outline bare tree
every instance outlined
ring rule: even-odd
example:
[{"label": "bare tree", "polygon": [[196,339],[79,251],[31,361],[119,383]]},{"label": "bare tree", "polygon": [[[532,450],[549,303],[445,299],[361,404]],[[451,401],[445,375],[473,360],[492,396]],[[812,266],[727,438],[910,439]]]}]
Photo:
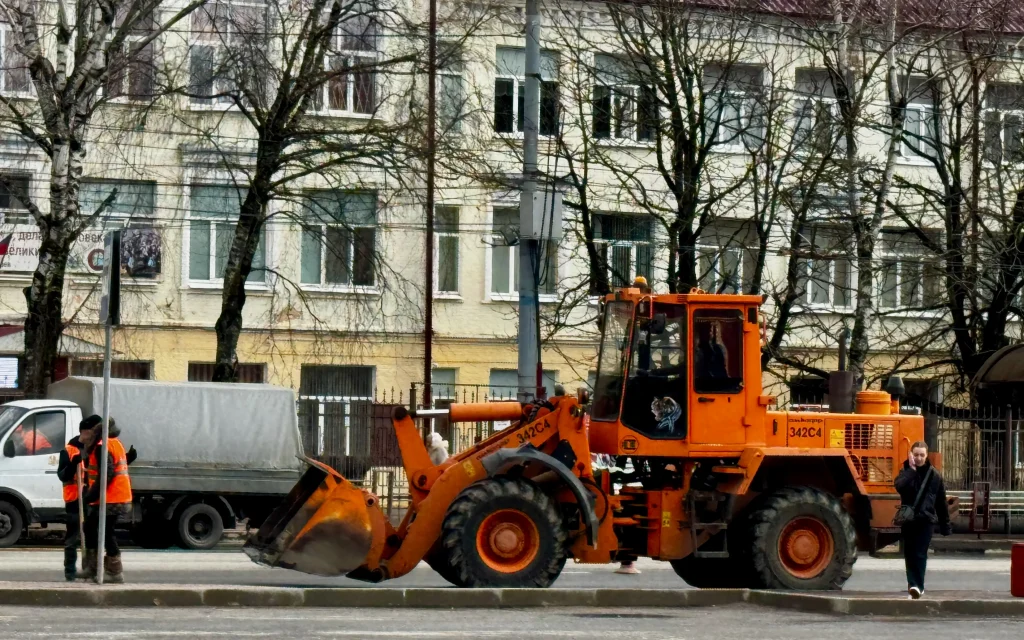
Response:
[{"label": "bare tree", "polygon": [[[113,193],[93,211],[80,210],[80,187],[88,152],[97,137],[92,125],[99,107],[125,90],[120,82],[129,68],[141,69],[142,86],[128,87],[127,92],[140,94],[152,89],[146,70],[152,66],[152,43],[206,1],[198,0],[165,12],[163,0],[81,0],[73,4],[36,2],[32,0],[4,0],[0,2],[2,17],[11,25],[12,45],[5,53],[5,64],[16,74],[24,92],[31,92],[35,99],[28,101],[6,95],[0,96],[0,126],[19,135],[42,151],[49,163],[49,183],[47,207],[6,180],[4,186],[23,202],[40,230],[39,261],[26,290],[25,353],[23,387],[28,395],[42,395],[51,377],[64,324],[64,282],[71,249],[79,235],[94,222],[117,196]],[[149,101],[152,95],[133,95]]]}]

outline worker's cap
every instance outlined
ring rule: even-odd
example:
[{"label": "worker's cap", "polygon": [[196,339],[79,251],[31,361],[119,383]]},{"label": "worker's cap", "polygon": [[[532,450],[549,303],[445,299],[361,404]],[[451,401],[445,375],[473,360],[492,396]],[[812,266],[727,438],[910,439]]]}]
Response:
[{"label": "worker's cap", "polygon": [[94,414],[83,419],[80,423],[79,427],[80,431],[90,430],[99,426],[102,424],[103,420],[101,416]]}]

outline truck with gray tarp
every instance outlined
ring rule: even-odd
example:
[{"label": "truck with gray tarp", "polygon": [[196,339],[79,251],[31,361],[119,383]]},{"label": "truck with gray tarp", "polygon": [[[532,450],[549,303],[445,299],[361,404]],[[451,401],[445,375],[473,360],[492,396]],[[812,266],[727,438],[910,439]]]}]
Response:
[{"label": "truck with gray tarp", "polygon": [[[211,548],[219,541],[225,528],[235,528],[239,519],[247,519],[251,526],[258,526],[295,484],[303,467],[294,391],[269,385],[192,382],[161,382],[113,379],[110,390],[110,412],[121,432],[120,438],[126,449],[134,445],[139,455],[130,468],[134,503],[129,526],[137,544],[156,549],[176,544],[195,549]],[[85,416],[102,413],[103,379],[72,377],[50,385],[46,400],[15,401],[0,408],[0,526],[0,546],[14,543],[29,523],[61,522],[64,513],[60,482],[56,476],[56,461],[66,441],[78,433],[78,422]],[[24,430],[31,429],[31,437],[25,438]]]}]

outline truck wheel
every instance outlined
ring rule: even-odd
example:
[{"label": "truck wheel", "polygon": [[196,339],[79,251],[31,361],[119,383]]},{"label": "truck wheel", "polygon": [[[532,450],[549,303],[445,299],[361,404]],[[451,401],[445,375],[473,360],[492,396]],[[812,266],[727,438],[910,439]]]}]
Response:
[{"label": "truck wheel", "polygon": [[197,503],[186,508],[181,514],[178,520],[178,533],[182,546],[187,549],[202,550],[212,549],[222,538],[224,526],[220,513],[213,506],[203,503]]},{"label": "truck wheel", "polygon": [[566,531],[554,503],[534,483],[525,480],[499,477],[482,480],[465,489],[449,507],[442,526],[441,540],[448,564],[459,582],[451,581],[459,586],[476,587],[547,587],[558,577],[566,561]]},{"label": "truck wheel", "polygon": [[818,489],[803,487],[783,489],[768,497],[750,517],[752,542],[751,549],[751,561],[760,587],[773,589],[820,590],[840,589],[850,576],[857,556],[856,531],[852,519],[835,497]]},{"label": "truck wheel", "polygon": [[24,519],[19,508],[15,505],[7,501],[0,500],[0,548],[6,548],[14,545],[22,535],[24,530]]}]

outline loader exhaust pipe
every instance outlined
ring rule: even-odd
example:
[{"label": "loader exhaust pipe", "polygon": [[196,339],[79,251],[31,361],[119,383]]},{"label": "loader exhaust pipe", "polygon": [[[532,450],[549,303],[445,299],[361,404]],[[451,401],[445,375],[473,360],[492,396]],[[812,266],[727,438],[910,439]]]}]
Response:
[{"label": "loader exhaust pipe", "polygon": [[855,381],[853,373],[846,370],[847,366],[848,342],[850,338],[850,331],[845,327],[839,335],[838,370],[830,373],[828,382],[829,404],[829,411],[833,413],[852,413],[854,409],[854,385]]}]

